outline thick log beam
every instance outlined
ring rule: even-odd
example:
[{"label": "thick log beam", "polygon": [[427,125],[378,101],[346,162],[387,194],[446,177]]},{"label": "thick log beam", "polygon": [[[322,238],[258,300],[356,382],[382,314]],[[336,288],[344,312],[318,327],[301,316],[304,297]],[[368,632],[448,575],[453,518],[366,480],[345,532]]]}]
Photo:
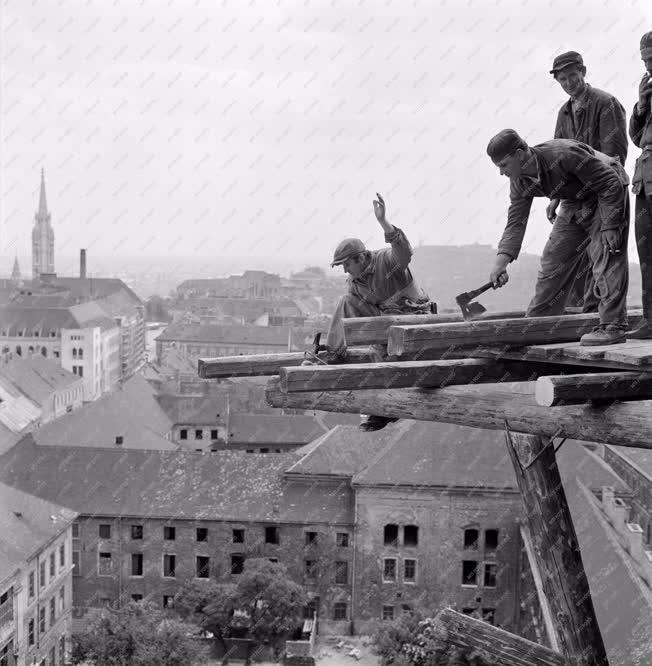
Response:
[{"label": "thick log beam", "polygon": [[536,560],[541,575],[544,592],[550,606],[561,652],[571,663],[586,666],[608,666],[608,660],[596,616],[574,526],[557,465],[553,443],[550,439],[531,434],[506,432],[506,442],[523,500],[527,520],[533,540]]},{"label": "thick log beam", "polygon": [[390,417],[443,422],[488,429],[504,429],[506,418],[512,429],[521,432],[564,437],[585,441],[640,448],[652,449],[652,400],[618,402],[603,406],[583,405],[543,407],[535,403],[533,382],[454,386],[437,389],[388,389],[327,392],[283,393],[277,377],[268,382],[267,399],[271,406],[282,408],[312,409],[346,413],[373,414]]},{"label": "thick log beam", "polygon": [[446,608],[439,612],[435,617],[436,644],[449,653],[451,648],[459,650],[464,654],[473,654],[483,659],[482,663],[489,663],[498,666],[565,666],[568,662],[562,655],[550,649],[477,619]]},{"label": "thick log beam", "polygon": [[279,373],[281,389],[287,393],[311,391],[327,391],[418,387],[439,388],[455,385],[523,381],[533,381],[542,375],[555,374],[577,370],[570,367],[547,363],[535,363],[512,361],[497,361],[486,359],[456,359],[458,360],[407,361],[328,366],[310,366],[281,368]]},{"label": "thick log beam", "polygon": [[592,400],[630,399],[639,398],[652,398],[652,373],[628,372],[604,372],[592,374],[571,374],[559,376],[551,376],[539,377],[536,382],[535,397],[537,404],[544,406],[552,406],[572,404],[580,404]]},{"label": "thick log beam", "polygon": [[[351,346],[377,344],[387,344],[390,326],[405,325],[419,325],[464,322],[463,316],[459,312],[433,315],[383,315],[376,317],[360,317],[345,319],[343,321],[347,343]],[[479,316],[473,321],[481,321],[501,319],[520,318],[525,316],[525,311],[505,311],[503,312],[489,312]]]},{"label": "thick log beam", "polygon": [[[408,354],[414,355],[429,350],[454,350],[461,347],[486,346],[521,346],[576,341],[600,322],[597,314],[581,314],[549,317],[535,317],[489,321],[475,321],[458,323],[402,326],[391,326],[388,337],[388,353],[398,357]],[[630,325],[636,325],[640,319],[640,311],[629,313]]]}]

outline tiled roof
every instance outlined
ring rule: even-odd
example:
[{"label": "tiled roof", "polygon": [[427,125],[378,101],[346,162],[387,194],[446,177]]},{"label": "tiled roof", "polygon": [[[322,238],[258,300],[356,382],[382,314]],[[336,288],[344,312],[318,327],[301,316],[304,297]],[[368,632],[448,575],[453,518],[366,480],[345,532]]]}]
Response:
[{"label": "tiled roof", "polygon": [[164,411],[173,424],[210,424],[226,420],[228,399],[226,396],[180,396],[164,394],[157,396],[157,400]]},{"label": "tiled roof", "polygon": [[13,355],[11,359],[7,358],[0,360],[0,377],[4,377],[9,380],[23,393],[42,408],[56,390],[63,389],[81,381],[79,377],[61,367],[57,362],[38,355],[23,357]]},{"label": "tiled roof", "polygon": [[328,429],[311,415],[293,415],[232,413],[228,423],[227,442],[235,444],[263,444],[268,443],[305,444],[323,435]]},{"label": "tiled roof", "polygon": [[274,345],[287,347],[289,336],[289,327],[273,327],[246,325],[242,326],[224,326],[205,324],[193,324],[175,323],[170,325],[157,337],[157,341],[177,341],[242,344],[255,345]]},{"label": "tiled roof", "polygon": [[644,474],[650,479],[650,483],[652,483],[652,450],[646,449],[622,447],[612,447],[612,451],[626,460],[632,463]]},{"label": "tiled roof", "polygon": [[402,421],[387,427],[387,435],[391,435],[391,443],[375,461],[371,461],[368,467],[353,478],[354,485],[404,485],[450,487],[480,487],[498,489],[516,489],[516,481],[504,440],[504,434],[499,431],[482,430],[463,426],[430,422]]},{"label": "tiled roof", "polygon": [[73,511],[0,482],[0,555],[0,581],[12,574],[39,550],[60,533],[76,518],[77,514]]},{"label": "tiled roof", "polygon": [[0,423],[12,432],[16,434],[20,433],[33,423],[38,420],[42,413],[40,407],[22,393],[9,379],[5,378],[0,375]]},{"label": "tiled roof", "polygon": [[68,308],[48,307],[23,307],[23,306],[10,305],[0,306],[0,339],[3,333],[8,337],[17,337],[20,332],[27,336],[31,336],[34,332],[38,332],[40,337],[49,338],[53,332],[56,337],[60,336],[61,329],[74,329],[79,328],[78,322]]},{"label": "tiled roof", "polygon": [[116,436],[123,437],[122,447],[131,449],[174,450],[178,448],[176,444],[166,439],[165,435],[171,430],[172,423],[157,401],[155,391],[146,379],[139,375],[134,375],[118,389],[92,402],[45,425],[33,433],[38,446],[116,447]]}]

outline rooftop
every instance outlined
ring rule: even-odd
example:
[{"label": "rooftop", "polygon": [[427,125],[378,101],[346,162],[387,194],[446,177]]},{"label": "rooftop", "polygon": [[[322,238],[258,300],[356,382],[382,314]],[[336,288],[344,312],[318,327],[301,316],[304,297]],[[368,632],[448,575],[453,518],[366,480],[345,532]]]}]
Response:
[{"label": "rooftop", "polygon": [[211,424],[221,420],[226,421],[228,400],[226,396],[182,396],[162,394],[157,396],[157,401],[170,420],[174,424]]},{"label": "rooftop", "polygon": [[294,415],[231,413],[228,423],[228,442],[234,444],[260,444],[267,443],[306,444],[326,433],[328,428],[312,415]]},{"label": "rooftop", "polygon": [[13,383],[18,389],[39,406],[43,407],[51,397],[55,391],[61,390],[81,381],[79,377],[64,369],[56,362],[38,355],[24,357],[14,355],[10,358],[0,359],[0,377],[4,377]]}]

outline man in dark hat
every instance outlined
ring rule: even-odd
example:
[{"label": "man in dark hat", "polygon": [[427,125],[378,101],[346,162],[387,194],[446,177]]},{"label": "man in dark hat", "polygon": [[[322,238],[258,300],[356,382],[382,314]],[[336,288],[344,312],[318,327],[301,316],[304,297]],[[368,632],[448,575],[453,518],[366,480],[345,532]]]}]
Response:
[{"label": "man in dark hat", "polygon": [[644,322],[638,329],[628,332],[627,337],[637,339],[652,339],[652,30],[643,35],[640,42],[640,53],[646,71],[639,85],[639,98],[634,107],[629,126],[629,134],[634,144],[642,150],[641,156],[637,159],[632,186],[635,197],[635,232],[642,279],[642,294]]},{"label": "man in dark hat", "polygon": [[600,325],[580,338],[582,345],[611,344],[625,340],[626,320],[626,296],[628,283],[627,243],[629,214],[627,190],[628,179],[618,158],[608,156],[583,143],[564,139],[555,139],[530,147],[514,130],[506,129],[494,136],[488,144],[487,152],[502,174],[510,178],[510,203],[507,224],[498,248],[498,255],[489,277],[496,287],[502,286],[508,281],[507,266],[518,257],[528,221],[533,198],[557,196],[574,204],[577,208],[572,220],[557,215],[543,254],[534,296],[527,310],[527,316],[545,316],[562,314],[584,253],[587,249],[599,302]]},{"label": "man in dark hat", "polygon": [[[628,146],[625,109],[617,99],[608,93],[593,87],[585,81],[586,71],[582,56],[573,50],[555,57],[550,72],[570,99],[559,110],[554,135],[555,139],[575,139],[611,157],[617,157],[624,167]],[[588,255],[586,255],[578,271],[578,276],[573,286],[568,305],[583,305],[584,312],[596,312],[598,305]],[[552,223],[557,215],[572,220],[577,212],[576,205],[569,201],[562,201],[556,196],[547,207],[547,217]]]},{"label": "man in dark hat", "polygon": [[[413,250],[404,232],[387,221],[385,201],[378,193],[373,203],[375,215],[385,234],[385,240],[391,247],[373,251],[368,251],[362,241],[354,238],[345,239],[336,247],[331,266],[341,266],[348,275],[348,293],[339,300],[332,318],[326,341],[330,363],[342,362],[346,354],[346,343],[343,318],[378,316],[384,314],[410,314],[431,312],[431,303],[426,293],[416,283],[409,268]],[[366,430],[377,430],[393,420],[372,415],[361,427]],[[379,361],[384,355],[379,352]]]}]

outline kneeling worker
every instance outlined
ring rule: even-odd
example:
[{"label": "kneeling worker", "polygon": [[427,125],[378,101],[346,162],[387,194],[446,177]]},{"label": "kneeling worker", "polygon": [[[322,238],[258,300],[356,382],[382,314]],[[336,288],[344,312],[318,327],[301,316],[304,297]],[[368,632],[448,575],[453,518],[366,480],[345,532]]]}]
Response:
[{"label": "kneeling worker", "polygon": [[510,203],[507,222],[490,277],[496,288],[502,286],[508,281],[507,266],[518,257],[521,247],[534,197],[560,198],[575,204],[573,217],[568,218],[560,212],[557,216],[544,250],[534,296],[527,309],[526,316],[542,316],[561,315],[583,256],[587,247],[595,285],[600,324],[581,338],[581,345],[603,345],[625,341],[628,276],[627,244],[629,221],[628,179],[617,157],[610,157],[584,144],[573,140],[555,139],[530,147],[514,130],[506,129],[494,136],[488,144],[487,152],[502,174],[510,178]]},{"label": "kneeling worker", "polygon": [[[326,342],[330,363],[342,362],[347,354],[343,318],[379,316],[385,314],[400,314],[431,313],[431,305],[428,295],[417,285],[408,267],[412,257],[412,249],[404,232],[387,221],[385,203],[378,193],[373,203],[375,215],[385,234],[385,240],[391,247],[373,251],[367,250],[363,242],[354,238],[345,239],[336,248],[331,266],[341,265],[348,276],[348,293],[340,298],[332,318]],[[395,420],[377,416],[371,416],[361,427],[365,430],[376,430]],[[379,353],[379,360],[383,360],[385,354]]]}]

